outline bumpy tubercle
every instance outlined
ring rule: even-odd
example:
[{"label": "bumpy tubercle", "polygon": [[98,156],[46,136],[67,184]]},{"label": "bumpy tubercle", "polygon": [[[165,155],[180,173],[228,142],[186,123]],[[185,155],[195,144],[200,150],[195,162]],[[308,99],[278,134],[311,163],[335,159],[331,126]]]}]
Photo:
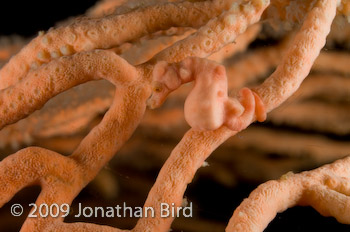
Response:
[{"label": "bumpy tubercle", "polygon": [[242,88],[239,92],[238,97],[229,97],[226,71],[224,66],[213,61],[201,58],[193,57],[189,57],[178,63],[170,64],[164,61],[158,62],[154,67],[152,75],[153,81],[152,80],[153,91],[152,95],[148,101],[149,108],[157,108],[164,102],[169,93],[175,90],[185,83],[194,81],[194,85],[185,102],[184,109],[185,118],[187,122],[193,129],[203,131],[219,129],[221,126],[225,126],[234,131],[240,131],[244,129],[255,119],[261,122],[266,119],[266,113],[264,105],[258,94],[247,88]]}]

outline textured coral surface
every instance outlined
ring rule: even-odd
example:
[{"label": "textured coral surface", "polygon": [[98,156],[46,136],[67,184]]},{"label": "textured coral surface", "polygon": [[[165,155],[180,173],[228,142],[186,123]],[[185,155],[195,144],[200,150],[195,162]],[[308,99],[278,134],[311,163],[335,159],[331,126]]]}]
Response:
[{"label": "textured coral surface", "polygon": [[[349,0],[340,1],[220,0],[194,1],[162,0],[102,0],[87,2],[85,6],[62,2],[63,9],[48,6],[54,13],[50,16],[38,13],[41,22],[58,15],[50,24],[34,27],[16,25],[8,31],[5,25],[0,30],[0,192],[0,231],[166,231],[248,231],[348,231],[350,227],[349,195],[350,139],[350,52]],[[155,217],[75,217],[80,203],[85,206],[106,207],[126,204],[131,207],[152,207],[157,210]],[[43,204],[71,204],[71,212],[66,219],[50,217],[27,218],[30,208],[28,203]],[[161,217],[158,206],[162,203],[173,204],[178,207],[191,204],[193,212],[191,217]],[[24,205],[24,213],[19,217],[11,216],[11,205],[18,203]],[[25,13],[21,11],[16,16],[26,22]],[[59,14],[67,7],[73,11]]]}]

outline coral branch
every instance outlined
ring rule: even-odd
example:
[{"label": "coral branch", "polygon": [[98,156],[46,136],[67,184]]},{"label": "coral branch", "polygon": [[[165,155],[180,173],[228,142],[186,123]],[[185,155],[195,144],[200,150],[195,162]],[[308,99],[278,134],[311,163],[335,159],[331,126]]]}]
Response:
[{"label": "coral branch", "polygon": [[[30,185],[37,184],[42,184],[42,188],[45,186],[44,182],[54,177],[60,180],[59,182],[68,184],[69,183],[72,187],[77,184],[75,181],[80,179],[82,174],[74,161],[68,158],[51,151],[42,148],[33,147],[22,150],[6,158],[0,162],[1,177],[1,183],[0,206],[1,206],[11,199],[13,195],[23,188]],[[20,172],[25,172],[27,175],[21,175]],[[63,172],[60,170],[66,170]]]},{"label": "coral branch", "polygon": [[[310,71],[312,65],[326,41],[326,37],[329,33],[331,24],[335,16],[336,10],[336,2],[322,0],[317,2],[315,7],[310,12],[305,20],[302,27],[294,39],[290,46],[290,48],[285,54],[281,64],[277,68],[276,70],[262,85],[255,89],[257,93],[262,99],[268,112],[280,105],[284,100],[290,96],[297,90],[301,83]],[[319,38],[316,40],[313,38]]]},{"label": "coral branch", "polygon": [[159,53],[155,58],[157,60],[164,60],[168,62],[178,62],[188,57],[193,56],[205,58],[214,52],[218,51],[223,47],[228,44],[233,42],[239,34],[241,34],[246,31],[247,27],[259,21],[262,13],[269,4],[269,1],[254,0],[243,5],[243,1],[239,1],[232,4],[230,9],[216,18],[209,21],[206,25],[202,27],[193,35],[183,40],[176,43],[172,46]]},{"label": "coral branch", "polygon": [[[299,86],[301,82],[307,75],[320,50],[324,45],[326,36],[329,32],[330,25],[335,16],[336,8],[336,2],[319,0],[316,4],[312,11],[308,15],[300,31],[296,36],[292,45],[291,49],[287,51],[285,58],[274,73],[260,86],[256,90],[263,100],[268,110],[269,111],[279,105],[285,98],[290,96]],[[295,205],[300,194],[299,187],[293,183],[277,185],[275,182],[269,182],[254,193],[245,201],[248,202],[252,199],[254,202],[254,208],[245,205],[251,205],[251,203],[244,203],[237,208],[225,231],[260,231],[265,228],[270,221],[274,218],[277,212],[283,211],[290,206]],[[268,199],[273,199],[274,205],[267,203]],[[289,195],[291,189],[298,189],[293,191],[293,196]],[[314,41],[313,37],[318,37],[320,40]],[[273,94],[272,92],[278,89],[281,91]]]},{"label": "coral branch", "polygon": [[98,1],[97,4],[92,7],[87,11],[87,15],[91,17],[103,17],[104,15],[108,15],[113,13],[117,8],[121,6],[127,2],[126,0],[104,0],[102,1]]},{"label": "coral branch", "polygon": [[129,138],[140,122],[146,108],[146,100],[150,94],[150,89],[146,86],[129,86],[124,89],[118,90],[123,94],[120,96],[116,95],[111,107],[104,117],[100,124],[91,131],[82,141],[78,147],[71,156],[71,158],[77,161],[86,171],[87,175],[83,177],[87,183],[93,179],[98,172],[115,154],[120,148]]},{"label": "coral branch", "polygon": [[[267,113],[279,106],[295,93],[315,63],[314,69],[345,75],[349,73],[347,66],[348,55],[339,56],[339,53],[324,53],[315,61],[325,43],[336,13],[349,16],[349,1],[318,0],[310,1],[251,0],[194,0],[189,1],[167,0],[104,0],[87,13],[93,18],[81,18],[68,25],[42,32],[16,55],[0,71],[0,128],[5,135],[17,126],[4,127],[26,117],[42,107],[53,97],[79,85],[81,89],[88,90],[84,83],[104,79],[115,86],[114,98],[109,84],[97,82],[91,86],[98,92],[86,101],[78,99],[84,105],[76,109],[65,109],[61,115],[49,118],[52,112],[44,116],[34,114],[26,120],[34,125],[25,127],[18,140],[30,142],[36,126],[40,124],[44,129],[35,133],[44,137],[56,135],[73,135],[80,127],[87,126],[97,114],[107,110],[107,105],[112,104],[100,122],[84,137],[76,148],[67,156],[39,147],[25,148],[0,161],[0,206],[4,205],[19,191],[28,185],[41,185],[41,192],[35,204],[70,204],[84,187],[97,176],[100,171],[129,139],[143,118],[147,105],[151,108],[161,107],[168,95],[187,83],[193,82],[192,89],[186,87],[174,94],[176,105],[182,107],[168,112],[162,112],[152,119],[146,118],[143,124],[145,129],[183,126],[171,135],[174,139],[185,130],[184,118],[191,127],[171,153],[161,170],[154,185],[150,191],[144,206],[154,208],[155,217],[142,217],[131,231],[139,232],[168,231],[175,217],[161,217],[160,204],[180,206],[187,186],[192,180],[196,172],[215,149],[238,132],[244,130],[254,121],[264,122]],[[295,205],[311,205],[323,215],[335,217],[339,222],[350,223],[349,210],[350,179],[349,172],[350,158],[346,158],[333,164],[298,174],[285,174],[280,180],[268,182],[258,187],[235,211],[225,231],[262,231],[277,213]],[[323,93],[336,90],[349,84],[347,80],[337,80],[337,84],[328,84],[329,74],[326,80],[312,74],[288,110],[272,113],[271,122],[286,121],[303,125],[297,117],[289,120],[290,114],[308,108],[316,109],[313,113],[331,109],[312,102],[308,103],[300,100],[321,95],[329,99],[341,100],[348,97],[347,91],[338,91],[337,97]],[[257,50],[253,48],[251,53],[226,62],[226,58],[246,49],[251,42],[261,34],[261,17],[275,23],[281,20],[301,21],[308,12],[301,28],[291,42],[289,34],[279,45]],[[50,217],[27,218],[21,231],[127,231],[106,226],[84,223],[64,223],[62,217]],[[245,134],[249,141],[239,142],[239,146],[251,146],[260,143],[265,150],[286,150],[285,144],[275,144],[276,134],[265,128],[254,128]],[[260,85],[252,89],[245,87],[252,79],[263,78],[269,70],[277,65],[277,70]],[[348,147],[343,144],[336,148],[335,143],[318,138],[317,143],[326,143],[334,150],[340,151],[333,156],[339,158]],[[295,155],[309,137],[294,137],[295,147],[290,153]],[[320,152],[313,152],[315,160],[326,161],[330,151],[325,149]],[[74,89],[61,98],[57,98],[52,104],[60,104],[60,99],[69,98],[75,94]],[[303,114],[308,119],[319,125],[321,118]],[[328,65],[335,54],[339,62],[338,66]],[[9,140],[3,139],[0,147],[8,144]],[[333,127],[332,132],[341,133],[341,129]],[[60,124],[68,114],[70,121]],[[278,142],[285,138],[279,132]],[[0,59],[8,59],[8,51]],[[348,128],[345,124],[341,126],[346,132]],[[160,136],[164,136],[164,130],[158,132]],[[334,110],[339,118],[340,110]],[[18,121],[17,127],[25,126]],[[227,147],[236,142],[229,141]],[[219,63],[225,60],[225,66]]]},{"label": "coral branch", "polygon": [[261,25],[259,24],[255,24],[247,28],[247,30],[236,38],[235,42],[231,43],[228,44],[219,50],[219,51],[212,54],[207,58],[209,59],[220,63],[221,62],[237,53],[244,51],[249,45],[258,35],[261,29]]},{"label": "coral branch", "polygon": [[347,180],[349,174],[346,168],[349,164],[350,157],[347,157],[332,164],[324,166],[315,170],[298,174],[287,173],[277,181],[270,181],[261,185],[250,194],[249,198],[245,199],[239,207],[235,211],[225,231],[262,231],[278,212],[282,212],[288,208],[297,205],[311,205],[324,216],[333,216],[340,222],[349,224],[348,209],[349,202]]},{"label": "coral branch", "polygon": [[[38,70],[30,72],[27,76],[25,80],[21,81],[16,85],[0,91],[0,99],[2,103],[0,106],[1,120],[0,128],[8,124],[15,122],[40,108],[52,97],[62,92],[79,84],[92,80],[96,80],[100,78],[106,78],[117,86],[129,82],[135,81],[138,75],[136,69],[111,52],[105,51],[94,52],[80,53],[70,57],[63,57],[39,68]],[[98,61],[103,59],[103,63]]]},{"label": "coral branch", "polygon": [[145,203],[145,207],[154,207],[152,208],[157,209],[155,218],[143,218],[139,220],[133,231],[165,231],[169,230],[171,223],[174,219],[173,217],[168,217],[164,218],[160,217],[159,207],[160,203],[166,203],[170,204],[175,203],[176,206],[181,206],[183,195],[187,186],[192,180],[196,172],[202,165],[205,160],[210,154],[214,150],[223,142],[228,138],[236,133],[223,127],[214,131],[206,132],[191,130],[186,133],[178,145],[175,147],[170,156],[162,168],[154,185],[150,191],[147,199]]},{"label": "coral branch", "polygon": [[[196,27],[200,26],[211,18],[216,16],[224,6],[205,1],[192,3],[186,2],[176,3],[172,3],[141,8],[123,15],[115,15],[102,19],[84,19],[78,22],[65,27],[61,27],[50,31],[47,34],[43,33],[31,42],[15,56],[1,69],[0,74],[1,78],[0,85],[0,90],[12,85],[25,77],[30,68],[34,69],[41,65],[61,56],[64,56],[83,51],[89,51],[98,48],[110,48],[153,32],[175,26],[181,27],[190,26]],[[132,28],[132,32],[125,30],[125,24]],[[205,15],[200,13],[206,11]]]}]

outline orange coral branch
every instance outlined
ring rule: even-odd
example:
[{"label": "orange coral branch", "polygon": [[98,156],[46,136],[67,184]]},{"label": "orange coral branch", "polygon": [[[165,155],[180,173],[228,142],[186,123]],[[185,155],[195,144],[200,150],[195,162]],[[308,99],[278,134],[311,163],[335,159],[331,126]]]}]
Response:
[{"label": "orange coral branch", "polygon": [[[0,100],[2,103],[0,106],[1,116],[2,120],[0,124],[0,128],[8,124],[15,122],[40,108],[51,98],[57,94],[84,82],[101,78],[106,78],[116,85],[125,84],[123,83],[135,81],[137,76],[137,72],[135,68],[127,63],[112,52],[104,51],[98,51],[87,53],[79,53],[73,56],[60,58],[60,59],[53,61],[46,65],[41,66],[38,70],[29,72],[25,79],[17,84],[0,91]],[[103,60],[103,63],[98,62],[98,60]]]},{"label": "orange coral branch", "polygon": [[348,167],[350,158],[348,157],[331,164],[324,166],[315,170],[296,174],[288,173],[276,181],[270,181],[261,185],[254,191],[250,194],[249,198],[245,199],[239,207],[235,211],[233,216],[228,225],[226,231],[262,231],[278,212],[282,212],[288,208],[297,205],[311,205],[324,216],[333,216],[340,222],[348,224],[350,223],[346,207],[342,207],[349,204],[349,197],[347,196],[349,192],[348,179],[349,178]]},{"label": "orange coral branch", "polygon": [[[1,81],[0,82],[0,90],[12,85],[23,78],[31,68],[35,68],[54,59],[63,55],[69,55],[83,51],[90,51],[97,48],[110,48],[153,32],[175,26],[181,27],[190,26],[198,27],[220,12],[224,6],[205,1],[192,3],[186,2],[172,3],[141,8],[123,15],[116,15],[102,19],[86,19],[70,25],[66,27],[62,27],[49,31],[47,34],[43,33],[31,42],[15,56],[0,70]],[[124,29],[126,24],[132,29],[132,33]],[[208,14],[200,14],[204,9]],[[162,21],[162,24],[157,23]]]},{"label": "orange coral branch", "polygon": [[262,1],[258,0],[256,1],[252,1],[245,4],[243,1],[234,2],[228,11],[226,11],[216,18],[211,20],[204,26],[199,29],[196,33],[166,49],[159,53],[155,58],[157,60],[164,60],[170,62],[178,62],[189,56],[206,57],[213,53],[218,51],[226,45],[233,42],[239,34],[241,34],[246,31],[247,27],[259,21],[262,13],[269,4],[269,1]]},{"label": "orange coral branch", "polygon": [[[233,42],[238,35],[244,33],[249,26],[259,21],[262,14],[270,4],[269,0],[235,1],[214,1],[178,2],[170,3],[136,1],[135,10],[130,2],[125,3],[126,9],[118,8],[123,14],[116,13],[107,17],[81,20],[68,26],[51,30],[46,34],[42,33],[9,62],[0,72],[0,128],[23,118],[41,107],[52,97],[75,86],[91,80],[105,79],[117,86],[113,102],[103,119],[81,142],[71,156],[64,157],[57,153],[41,148],[31,147],[22,150],[0,161],[0,206],[9,201],[11,197],[23,187],[34,184],[41,185],[42,190],[35,204],[70,204],[77,195],[96,175],[130,137],[142,119],[147,103],[152,107],[159,107],[168,94],[187,82],[194,81],[194,85],[186,100],[184,110],[185,117],[192,129],[188,131],[167,160],[147,198],[145,206],[155,208],[155,217],[141,218],[132,231],[167,231],[175,217],[161,217],[159,203],[180,205],[187,185],[208,156],[224,141],[256,120],[264,121],[267,112],[277,107],[296,91],[306,76],[324,44],[337,8],[337,1],[318,0],[315,5],[309,1],[294,5],[301,8],[300,13],[312,6],[302,27],[292,42],[276,71],[262,84],[253,90],[242,88],[239,96],[234,93],[229,96],[226,71],[223,65],[201,58],[209,56]],[[226,231],[261,231],[278,212],[296,204],[309,204],[325,215],[332,215],[342,222],[350,223],[342,214],[341,205],[349,203],[345,195],[349,193],[347,166],[349,158],[329,166],[297,175],[286,175],[279,181],[271,181],[258,188],[235,212]],[[139,66],[134,66],[113,52],[116,46],[144,39],[149,41],[148,35],[174,27],[200,27],[193,35],[169,39],[166,46],[153,50],[161,40],[157,40],[150,50],[151,55],[143,54]],[[82,223],[65,224],[62,218],[27,218],[21,231],[122,231],[111,227]],[[341,1],[342,13],[347,13],[347,2]],[[274,58],[263,69],[275,64]],[[318,204],[321,198],[325,203]],[[99,48],[112,50],[94,50]]]},{"label": "orange coral branch", "polygon": [[[215,149],[228,138],[237,133],[223,127],[222,127],[214,131],[208,131],[204,132],[196,131],[192,129],[187,132],[179,143],[172,152],[170,156],[162,168],[154,185],[151,190],[145,203],[145,207],[149,206],[159,210],[160,203],[175,203],[176,206],[181,206],[183,195],[187,186],[192,180],[196,172],[202,165],[205,160],[211,153]],[[143,218],[139,220],[134,230],[135,231],[166,231],[170,228],[171,222],[175,219],[171,217],[163,218],[159,216],[160,212],[156,211],[156,218]]]},{"label": "orange coral branch", "polygon": [[[318,1],[313,9],[308,15],[302,27],[294,39],[290,46],[290,49],[285,53],[281,64],[277,68],[275,72],[260,86],[256,90],[266,106],[268,111],[276,107],[293,93],[294,93],[304,79],[308,74],[322,47],[325,45],[326,37],[330,30],[330,26],[335,16],[336,8],[336,3],[332,3],[325,1]],[[313,39],[318,37],[318,40]]]}]

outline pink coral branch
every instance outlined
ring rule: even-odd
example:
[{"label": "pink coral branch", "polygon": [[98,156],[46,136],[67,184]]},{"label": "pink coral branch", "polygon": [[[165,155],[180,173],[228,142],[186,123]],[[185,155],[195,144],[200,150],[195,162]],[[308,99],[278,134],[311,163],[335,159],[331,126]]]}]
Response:
[{"label": "pink coral branch", "polygon": [[250,1],[246,3],[240,0],[236,2],[233,2],[229,9],[216,18],[209,21],[206,25],[202,27],[194,34],[185,39],[178,42],[156,55],[154,59],[158,60],[162,60],[170,62],[178,62],[188,57],[193,56],[204,58],[213,53],[218,51],[228,44],[234,42],[237,36],[245,32],[247,27],[259,21],[262,13],[270,3],[269,0],[264,1],[258,0]]},{"label": "pink coral branch", "polygon": [[281,63],[273,74],[261,85],[257,88],[255,90],[262,99],[268,112],[277,107],[297,90],[301,83],[310,71],[313,64],[320,52],[326,41],[326,37],[329,33],[331,24],[335,16],[336,10],[336,2],[332,1],[326,1],[320,0],[307,16],[303,25],[291,44],[289,49],[285,54]]},{"label": "pink coral branch", "polygon": [[[330,25],[335,15],[336,3],[328,1],[319,1],[314,8],[308,15],[300,31],[294,40],[291,49],[286,52],[286,57],[278,67],[275,73],[270,77],[260,86],[256,90],[258,94],[262,97],[265,106],[269,111],[277,106],[292,94],[299,86],[301,82],[307,75],[311,68],[312,63],[316,58],[320,50],[325,45],[325,38],[329,31]],[[245,213],[244,224],[234,222],[241,211],[238,209],[231,220],[226,231],[258,231],[266,227],[267,223],[274,217],[277,208],[272,207],[270,213],[263,213],[255,207],[255,209]],[[166,75],[164,80],[169,80],[165,83],[177,83],[172,81],[177,75],[175,71],[168,71],[171,73]],[[181,68],[178,68],[182,80],[187,80],[190,73],[185,73],[188,75],[181,75]],[[261,219],[256,221],[252,220],[255,214],[260,215]],[[288,199],[288,195],[285,194],[287,190],[283,188],[281,195]],[[263,191],[261,199],[269,199]],[[200,104],[201,98],[197,98],[195,103]],[[286,205],[283,209],[278,208],[278,210],[284,210],[290,205]],[[169,89],[173,88],[168,84],[164,84]],[[188,170],[192,170],[191,166],[187,166]],[[315,22],[317,20],[317,25],[310,25]],[[205,86],[202,87],[201,91],[205,91]],[[167,71],[162,71],[161,74],[168,73]],[[209,112],[219,112],[217,109]],[[180,197],[175,197],[178,203]],[[315,36],[320,39],[315,41]],[[197,71],[202,69],[197,66]],[[183,138],[185,141],[190,139]],[[252,121],[253,117],[251,119],[248,124]],[[209,148],[206,152],[210,152]],[[212,68],[210,70],[216,70]],[[199,142],[201,145],[203,142]],[[207,147],[211,147],[209,144]],[[178,166],[176,163],[174,166]]]},{"label": "pink coral branch", "polygon": [[[212,17],[216,16],[224,6],[207,1],[191,3],[187,2],[173,3],[152,6],[138,9],[129,13],[121,15],[117,14],[103,19],[86,19],[70,25],[66,27],[62,27],[52,30],[47,33],[42,33],[32,41],[7,63],[0,71],[1,80],[0,83],[0,89],[3,89],[14,84],[25,77],[29,70],[37,68],[41,65],[61,56],[65,56],[84,51],[89,51],[99,48],[110,48],[159,30],[166,29],[172,26],[192,26],[197,27],[202,25]],[[132,28],[132,34],[129,30],[124,30],[125,24]],[[206,10],[207,14],[200,14],[201,10]],[[162,21],[162,24],[157,23]]]},{"label": "pink coral branch", "polygon": [[348,184],[349,173],[346,168],[349,164],[349,156],[332,164],[310,171],[297,174],[288,173],[280,178],[280,180],[267,182],[261,185],[251,193],[249,197],[242,202],[240,206],[236,209],[225,231],[262,231],[275,216],[276,214],[296,205],[311,205],[324,216],[333,216],[339,221],[343,223],[349,224],[349,211],[348,207],[350,198],[348,196],[349,191]]},{"label": "pink coral branch", "polygon": [[[162,168],[154,185],[150,191],[147,199],[145,203],[145,207],[152,207],[156,209],[160,209],[160,203],[167,203],[170,205],[174,202],[176,207],[181,206],[183,196],[187,186],[192,180],[196,172],[202,165],[205,160],[211,153],[215,149],[228,138],[237,133],[223,127],[222,127],[214,131],[205,131],[207,132],[196,131],[192,129],[187,132],[177,146],[175,147],[170,156]],[[159,210],[157,210],[155,218],[143,218],[139,220],[134,230],[135,231],[168,231],[174,218],[172,217],[161,218]]]},{"label": "pink coral branch", "polygon": [[[191,128],[175,148],[161,170],[157,179],[147,198],[145,206],[155,209],[155,217],[141,218],[132,231],[168,231],[174,218],[160,216],[160,203],[181,205],[185,189],[207,157],[228,138],[247,127],[255,120],[264,121],[268,112],[277,107],[296,91],[306,76],[324,44],[337,8],[337,1],[318,0],[307,16],[302,27],[294,39],[277,69],[264,83],[253,90],[242,88],[240,92],[229,95],[226,71],[223,65],[203,59],[231,43],[251,25],[259,21],[271,1],[265,0],[239,1],[225,0],[164,3],[153,4],[100,18],[81,20],[70,25],[42,33],[9,62],[0,72],[0,128],[23,118],[42,106],[52,97],[79,84],[93,80],[106,79],[116,86],[116,92],[111,106],[100,123],[83,139],[73,154],[67,157],[45,149],[32,147],[21,150],[0,162],[0,205],[4,204],[23,187],[34,184],[41,185],[42,190],[35,204],[47,203],[70,204],[77,195],[96,175],[130,137],[140,122],[146,109],[146,102],[152,108],[160,106],[169,94],[183,84],[193,81],[194,85],[186,100],[184,108],[186,119]],[[264,229],[277,213],[297,204],[313,206],[324,215],[332,215],[342,222],[349,223],[348,219],[342,215],[348,211],[348,207],[341,208],[349,203],[348,196],[350,189],[348,182],[348,158],[316,170],[295,175],[285,175],[281,180],[267,182],[254,191],[236,210],[227,227],[227,231],[259,231]],[[171,26],[200,28],[195,33],[175,43],[172,39],[167,48],[163,49],[149,61],[136,66],[130,64],[111,50],[94,50],[98,48],[108,49],[128,43]],[[27,218],[21,231],[122,231],[111,227],[82,223],[65,224],[62,218]],[[297,6],[304,8],[304,4],[311,6],[309,1]],[[346,8],[348,4],[343,1],[339,4]],[[135,5],[143,5],[142,0]]]},{"label": "pink coral branch", "polygon": [[[96,80],[105,78],[116,85],[121,85],[125,83],[135,81],[138,75],[135,68],[113,53],[103,50],[91,52],[81,53],[68,57],[63,57],[48,64],[41,66],[38,70],[30,72],[24,80],[15,85],[0,91],[0,100],[2,104],[0,106],[0,112],[2,120],[0,123],[0,128],[8,124],[13,123],[39,109],[51,98],[60,93],[75,86],[91,80]],[[103,63],[97,62],[97,60],[103,60]]]}]

